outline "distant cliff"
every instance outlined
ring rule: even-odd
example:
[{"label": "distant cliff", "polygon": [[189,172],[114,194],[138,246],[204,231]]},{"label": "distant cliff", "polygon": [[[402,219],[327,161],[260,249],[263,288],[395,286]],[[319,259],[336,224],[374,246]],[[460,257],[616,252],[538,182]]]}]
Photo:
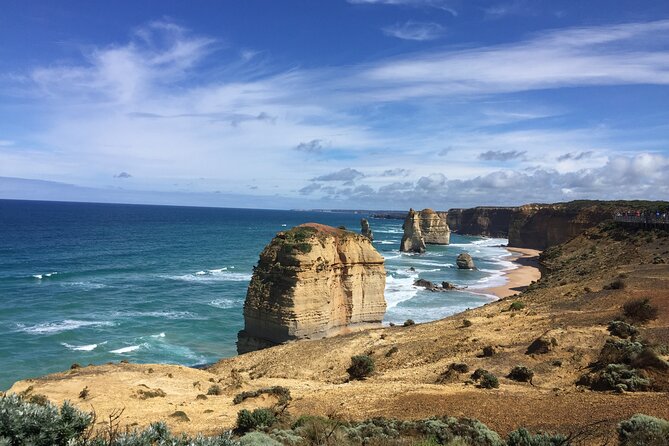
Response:
[{"label": "distant cliff", "polygon": [[604,221],[612,218],[613,212],[610,204],[594,202],[583,201],[576,202],[549,204],[532,204],[521,206],[514,212],[509,225],[509,246],[543,250],[548,247],[563,243],[580,234],[587,229],[595,226]]},{"label": "distant cliff", "polygon": [[340,333],[354,327],[380,323],[384,317],[386,305],[384,298],[385,278],[384,260],[366,237],[347,231],[317,224],[309,223],[278,234],[263,250],[248,288],[244,308],[244,329],[238,333],[237,349],[240,354],[276,345],[290,340],[308,338],[319,338]]},{"label": "distant cliff", "polygon": [[447,222],[452,231],[466,235],[478,235],[490,237],[507,237],[509,232],[510,223],[514,214],[518,208],[510,207],[477,207],[468,209],[450,209],[447,214]]}]

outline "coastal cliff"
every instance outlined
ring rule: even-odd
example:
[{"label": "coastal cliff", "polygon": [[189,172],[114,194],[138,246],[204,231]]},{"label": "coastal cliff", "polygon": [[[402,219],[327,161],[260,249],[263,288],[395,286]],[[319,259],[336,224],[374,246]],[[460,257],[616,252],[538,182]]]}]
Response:
[{"label": "coastal cliff", "polygon": [[521,206],[514,211],[511,217],[508,234],[509,246],[521,248],[527,248],[543,250],[549,247],[563,243],[577,236],[587,229],[613,217],[612,207],[609,203],[587,202],[568,202],[570,203],[544,204],[532,204]]},{"label": "coastal cliff", "polygon": [[464,235],[477,235],[491,237],[507,237],[511,220],[518,208],[510,207],[477,207],[466,209],[450,209],[447,213],[447,225],[454,231]]},{"label": "coastal cliff", "polygon": [[248,288],[244,308],[244,329],[238,333],[237,349],[240,354],[269,347],[296,339],[319,338],[340,333],[355,327],[362,327],[380,323],[385,313],[386,305],[384,298],[385,276],[384,260],[366,237],[347,231],[319,224],[309,223],[278,234],[263,250]]}]

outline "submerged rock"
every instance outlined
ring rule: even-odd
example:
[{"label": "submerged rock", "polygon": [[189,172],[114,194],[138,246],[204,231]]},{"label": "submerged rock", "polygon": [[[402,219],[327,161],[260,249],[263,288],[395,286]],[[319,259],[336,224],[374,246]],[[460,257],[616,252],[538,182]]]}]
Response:
[{"label": "submerged rock", "polygon": [[430,291],[445,291],[457,289],[459,288],[445,281],[444,280],[440,286],[428,280],[424,279],[418,279],[414,282],[414,286],[424,287],[426,289]]},{"label": "submerged rock", "polygon": [[238,333],[237,349],[240,354],[268,347],[292,340],[309,338],[313,339],[337,334],[355,328],[379,324],[383,319],[386,307],[384,292],[386,278],[383,257],[377,252],[368,239],[355,233],[323,225],[309,223],[278,234],[263,250],[249,285],[244,306],[244,329]]},{"label": "submerged rock", "polygon": [[464,252],[459,255],[458,256],[456,260],[457,267],[460,269],[476,269],[476,267],[472,258],[470,254],[465,252]]},{"label": "submerged rock", "polygon": [[373,241],[373,233],[370,227],[368,220],[362,217],[361,222],[361,234],[367,238],[371,241]]}]

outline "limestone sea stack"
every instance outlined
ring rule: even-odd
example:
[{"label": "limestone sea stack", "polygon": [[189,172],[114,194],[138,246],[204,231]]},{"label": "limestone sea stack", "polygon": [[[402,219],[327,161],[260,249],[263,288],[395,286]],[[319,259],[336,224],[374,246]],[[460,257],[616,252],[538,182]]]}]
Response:
[{"label": "limestone sea stack", "polygon": [[362,217],[361,222],[361,234],[365,237],[371,241],[373,241],[373,233],[370,227],[368,220]]},{"label": "limestone sea stack", "polygon": [[421,233],[426,244],[433,244],[448,245],[450,242],[450,229],[445,218],[444,218],[438,213],[431,209],[423,209],[419,213]]},{"label": "limestone sea stack", "polygon": [[403,226],[404,234],[401,243],[400,250],[404,252],[416,252],[421,253],[426,251],[426,244],[437,244],[446,245],[450,243],[450,229],[448,225],[444,214],[438,213],[431,209],[424,209],[418,213],[411,208],[405,219]]},{"label": "limestone sea stack", "polygon": [[420,225],[420,215],[412,209],[410,209],[403,224],[403,235],[400,246],[400,251],[405,252],[410,252],[421,253],[425,252],[426,248]]},{"label": "limestone sea stack", "polygon": [[386,308],[384,293],[386,277],[383,258],[375,249],[366,237],[352,232],[314,223],[308,223],[278,234],[263,250],[249,285],[244,306],[244,329],[239,332],[237,349],[240,354],[269,347],[292,340],[309,338],[315,339],[338,334],[357,328],[364,328],[380,324],[384,316]]}]

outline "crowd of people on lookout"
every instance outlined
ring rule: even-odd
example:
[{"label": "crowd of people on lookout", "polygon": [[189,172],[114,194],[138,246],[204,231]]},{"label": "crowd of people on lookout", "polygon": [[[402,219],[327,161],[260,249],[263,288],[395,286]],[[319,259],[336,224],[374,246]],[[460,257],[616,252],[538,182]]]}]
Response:
[{"label": "crowd of people on lookout", "polygon": [[652,224],[656,223],[669,224],[669,212],[658,210],[653,211],[645,210],[625,210],[623,211],[617,211],[614,216],[614,220],[623,222],[646,223]]}]

